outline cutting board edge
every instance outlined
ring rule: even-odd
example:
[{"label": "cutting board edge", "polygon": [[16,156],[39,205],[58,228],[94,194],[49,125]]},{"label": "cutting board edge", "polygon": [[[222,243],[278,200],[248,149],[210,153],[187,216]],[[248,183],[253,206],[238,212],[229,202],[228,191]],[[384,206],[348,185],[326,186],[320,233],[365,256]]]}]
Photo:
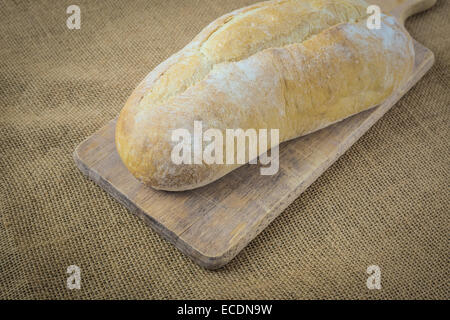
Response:
[{"label": "cutting board edge", "polygon": [[[240,250],[230,256],[232,250],[227,250],[222,254],[215,256],[208,256],[187,243],[176,234],[167,228],[161,223],[149,215],[141,208],[119,191],[106,179],[101,176],[98,172],[94,170],[85,163],[80,156],[78,151],[86,145],[94,134],[79,144],[73,153],[73,158],[77,167],[85,176],[96,184],[104,191],[142,220],[164,239],[173,245],[193,261],[202,267],[213,270],[222,267],[234,258]],[[104,130],[107,126],[115,125],[116,118],[97,131]]]}]

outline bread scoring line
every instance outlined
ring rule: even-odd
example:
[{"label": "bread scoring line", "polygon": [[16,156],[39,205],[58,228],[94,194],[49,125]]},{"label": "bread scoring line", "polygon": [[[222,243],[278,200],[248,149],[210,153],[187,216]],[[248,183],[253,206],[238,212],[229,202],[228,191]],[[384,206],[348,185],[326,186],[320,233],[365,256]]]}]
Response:
[{"label": "bread scoring line", "polygon": [[[363,15],[356,5],[353,5],[352,1],[346,2],[342,5],[349,7],[350,5],[361,16],[356,19],[349,18],[347,14],[344,18],[348,20],[330,26],[317,33],[312,33],[312,28],[310,22],[308,33],[301,41],[297,41],[292,42],[286,39],[287,42],[282,45],[264,48],[264,42],[262,49],[251,54],[242,56],[240,59],[233,59],[217,62],[213,61],[209,62],[208,56],[204,52],[203,48],[208,41],[223,28],[234,20],[251,14],[272,4],[279,6],[291,2],[298,0],[288,0],[276,2],[272,1],[263,2],[264,5],[256,6],[256,8],[246,11],[242,9],[236,10],[238,12],[242,10],[244,11],[226,19],[224,23],[210,33],[207,37],[199,43],[195,43],[195,39],[183,49],[179,52],[180,57],[155,79],[150,87],[143,94],[136,105],[137,108],[147,109],[149,107],[161,106],[170,103],[170,101],[186,92],[190,88],[194,87],[199,83],[203,81],[211,74],[215,67],[224,64],[240,62],[266,50],[279,49],[292,45],[300,45],[304,42],[311,39],[325,31],[342,24],[355,24],[368,17],[367,13]],[[205,69],[209,70],[202,77],[196,81],[189,83],[195,76],[195,72],[190,78],[185,79],[186,88],[178,92],[176,90],[153,101],[146,99],[153,91],[156,84],[173,66],[179,63],[183,63],[183,57],[189,57],[199,53],[203,61],[206,61]],[[326,15],[339,20],[339,14],[337,14],[336,4],[332,2],[326,2],[321,6],[312,6],[306,1],[303,5],[307,4],[309,9],[314,9],[300,16],[299,20],[303,21],[304,17],[320,13],[327,4],[334,9],[327,11]],[[294,29],[287,33],[276,35],[267,42],[276,43],[280,40],[283,44],[283,38],[288,38],[296,33],[302,25],[300,22]],[[141,106],[145,102],[147,106]]]}]

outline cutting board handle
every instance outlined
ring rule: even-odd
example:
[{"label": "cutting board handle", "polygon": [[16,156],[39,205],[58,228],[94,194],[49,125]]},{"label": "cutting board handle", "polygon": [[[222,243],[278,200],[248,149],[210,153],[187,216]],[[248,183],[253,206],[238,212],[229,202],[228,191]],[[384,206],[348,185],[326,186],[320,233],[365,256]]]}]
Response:
[{"label": "cutting board handle", "polygon": [[403,24],[407,18],[415,14],[426,10],[430,8],[435,4],[437,0],[392,0],[392,2],[395,2],[393,9],[390,10],[390,14],[394,16]]}]

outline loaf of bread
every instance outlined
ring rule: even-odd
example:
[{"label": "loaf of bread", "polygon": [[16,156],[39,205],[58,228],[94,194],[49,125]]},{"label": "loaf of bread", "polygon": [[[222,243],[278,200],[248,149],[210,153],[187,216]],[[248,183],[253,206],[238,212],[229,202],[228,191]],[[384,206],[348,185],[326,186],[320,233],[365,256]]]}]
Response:
[{"label": "loaf of bread", "polygon": [[[369,29],[367,25],[366,2],[358,0],[283,0],[262,2],[230,13],[212,22],[187,46],[154,69],[133,92],[119,116],[116,128],[116,148],[124,164],[137,179],[156,189],[179,191],[200,187],[220,178],[243,164],[175,164],[170,157],[176,142],[172,141],[172,130],[183,128],[193,132],[194,121],[202,121],[203,131],[212,128],[221,130],[225,135],[225,129],[279,129],[280,143],[315,131],[379,104],[401,85],[412,71],[414,56],[412,39],[394,17],[382,14],[380,29]],[[267,149],[275,147],[269,143]]]}]

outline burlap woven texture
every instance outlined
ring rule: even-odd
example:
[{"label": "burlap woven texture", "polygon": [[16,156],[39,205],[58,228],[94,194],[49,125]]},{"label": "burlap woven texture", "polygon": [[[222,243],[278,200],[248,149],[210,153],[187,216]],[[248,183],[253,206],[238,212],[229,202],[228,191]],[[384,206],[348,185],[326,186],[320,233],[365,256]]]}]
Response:
[{"label": "burlap woven texture", "polygon": [[[413,36],[436,54],[436,63],[432,70],[358,142],[226,267],[217,271],[208,271],[197,266],[79,172],[72,159],[72,152],[79,143],[117,115],[132,90],[151,69],[188,43],[203,27],[222,14],[254,2],[249,0],[218,1],[214,0],[76,1],[81,9],[81,30],[68,30],[66,9],[73,1],[7,1],[0,2],[0,191],[0,298],[197,298],[275,298],[298,299],[321,298],[359,298],[368,299],[391,298],[450,298],[449,277],[449,191],[450,19],[450,1],[441,0],[433,9],[409,20],[407,26]],[[81,266],[81,290],[67,290],[66,285],[66,268],[73,264]],[[366,268],[373,264],[381,266],[382,290],[368,290]]]}]

